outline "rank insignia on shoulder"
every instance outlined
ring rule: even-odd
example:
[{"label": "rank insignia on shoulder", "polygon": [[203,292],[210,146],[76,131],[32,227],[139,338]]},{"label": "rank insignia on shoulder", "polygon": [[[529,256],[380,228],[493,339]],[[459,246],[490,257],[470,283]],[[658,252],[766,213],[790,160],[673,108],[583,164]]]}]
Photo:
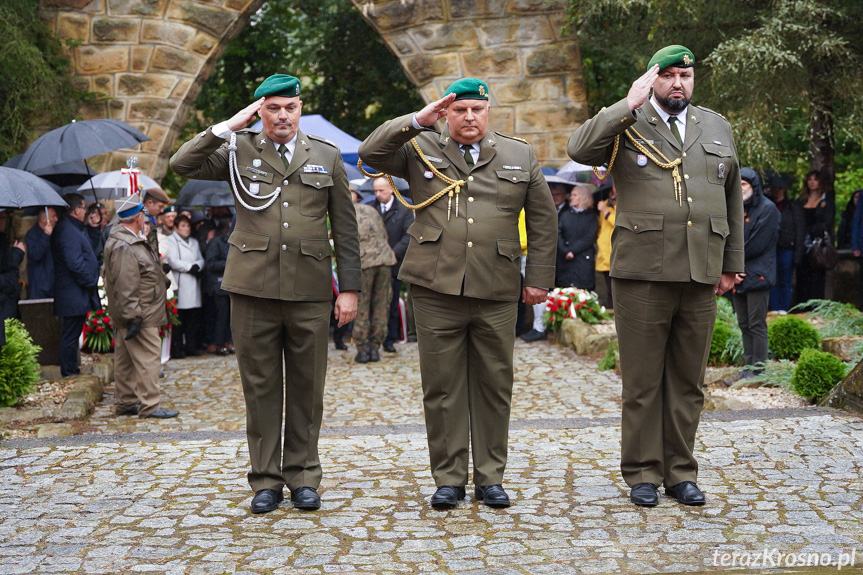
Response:
[{"label": "rank insignia on shoulder", "polygon": [[254,167],[259,167],[263,164],[262,163],[261,159],[256,159],[258,158],[254,159],[252,163]]},{"label": "rank insignia on shoulder", "polygon": [[432,156],[426,155],[426,159],[427,159],[432,162],[437,163],[441,163],[444,161],[440,158],[439,158]]},{"label": "rank insignia on shoulder", "polygon": [[263,137],[260,141],[260,145],[264,145],[266,143],[266,139],[264,138]]},{"label": "rank insignia on shoulder", "polygon": [[636,162],[639,167],[643,167],[647,165],[648,161],[647,155],[643,154],[638,154],[636,160]]},{"label": "rank insignia on shoulder", "polygon": [[250,184],[249,189],[249,193],[252,195],[258,195],[260,190],[260,183],[256,182]]},{"label": "rank insignia on shoulder", "polygon": [[433,172],[428,170],[423,172],[425,173],[423,174],[426,179],[432,179],[434,176]]},{"label": "rank insignia on shoulder", "polygon": [[326,168],[322,166],[318,165],[312,165],[308,164],[303,166],[303,173],[318,173],[327,174],[328,172]]},{"label": "rank insignia on shoulder", "polygon": [[264,176],[266,176],[268,172],[261,170],[251,167],[246,167],[246,171],[256,174]]},{"label": "rank insignia on shoulder", "polygon": [[503,165],[502,168],[508,170],[520,170],[524,169],[520,166],[510,165]]}]

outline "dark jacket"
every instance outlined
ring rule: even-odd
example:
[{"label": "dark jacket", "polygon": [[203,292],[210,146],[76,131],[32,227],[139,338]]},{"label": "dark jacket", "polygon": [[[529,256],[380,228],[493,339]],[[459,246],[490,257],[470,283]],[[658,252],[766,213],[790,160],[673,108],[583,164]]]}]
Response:
[{"label": "dark jacket", "polygon": [[106,241],[107,243],[107,238],[102,236],[102,230],[98,227],[85,226],[85,230],[90,241],[92,248],[100,267],[103,260],[103,252]]},{"label": "dark jacket", "polygon": [[210,242],[207,246],[206,251],[205,268],[204,266],[205,280],[203,286],[204,293],[211,295],[228,295],[221,287],[229,251],[228,237],[219,233]]},{"label": "dark jacket", "polygon": [[[596,239],[598,231],[598,219],[597,212],[593,209],[577,212],[572,209],[564,208],[560,213],[558,226],[559,230],[556,263],[556,287],[574,287],[590,290],[595,290],[595,271]],[[574,254],[573,260],[567,260],[565,256],[569,251]]]},{"label": "dark jacket", "polygon": [[791,199],[786,196],[782,201],[775,204],[780,213],[780,226],[777,244],[777,248],[783,250],[793,250],[793,261],[795,266],[799,264],[805,252],[805,224],[803,210],[799,202]]},{"label": "dark jacket", "polygon": [[863,201],[858,201],[853,215],[852,224],[850,248],[856,251],[863,251]]},{"label": "dark jacket", "polygon": [[99,265],[83,223],[64,214],[56,224],[51,237],[51,248],[55,267],[54,290],[54,314],[58,316],[83,316],[89,312],[101,309],[97,288],[99,273]]},{"label": "dark jacket", "polygon": [[744,239],[745,277],[742,283],[734,287],[735,293],[740,294],[772,288],[776,280],[776,249],[781,217],[774,203],[764,196],[759,176],[750,168],[741,168],[741,178],[749,181],[753,188],[753,196],[744,203],[744,224],[743,231]]},{"label": "dark jacket", "polygon": [[25,243],[27,247],[27,271],[28,283],[27,298],[34,299],[53,298],[54,290],[54,265],[50,242],[51,236],[45,233],[38,225],[33,225],[25,236]]},{"label": "dark jacket", "polygon": [[[396,280],[403,259],[408,248],[410,237],[407,232],[408,228],[414,222],[414,212],[400,203],[398,199],[394,197],[392,205],[388,211],[382,215],[386,229],[388,238],[388,242],[390,246],[396,254],[397,262],[392,268],[392,277]],[[376,200],[370,204],[376,209],[378,213],[381,213],[381,203]]]},{"label": "dark jacket", "polygon": [[18,248],[10,247],[5,233],[0,233],[0,346],[5,345],[6,340],[4,323],[5,319],[18,317],[18,300],[20,288],[19,282],[20,272],[20,265],[24,257],[24,252]]}]

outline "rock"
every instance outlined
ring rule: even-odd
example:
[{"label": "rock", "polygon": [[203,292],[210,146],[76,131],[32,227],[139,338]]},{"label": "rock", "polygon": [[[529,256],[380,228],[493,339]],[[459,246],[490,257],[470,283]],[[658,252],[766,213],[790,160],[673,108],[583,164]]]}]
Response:
[{"label": "rock", "polygon": [[60,423],[48,423],[37,426],[35,430],[38,438],[63,437],[71,436],[75,433],[72,424]]},{"label": "rock", "polygon": [[863,414],[863,360],[857,364],[841,382],[837,384],[828,396],[820,402],[819,406],[827,406]]},{"label": "rock", "polygon": [[711,395],[710,393],[705,392],[704,404],[703,411],[715,411],[738,410],[752,409],[753,406],[735,399]]},{"label": "rock", "polygon": [[566,347],[571,347],[580,355],[604,354],[610,342],[616,340],[616,334],[612,331],[599,331],[593,326],[579,319],[564,319],[561,325],[556,341]]},{"label": "rock", "polygon": [[50,410],[39,408],[24,408],[20,409],[12,407],[0,408],[0,422],[6,423],[10,423],[31,421],[52,416]]},{"label": "rock", "polygon": [[103,392],[103,388],[99,377],[92,375],[80,375],[74,377],[75,383],[72,388],[68,393],[63,405],[54,413],[55,417],[63,419],[84,419],[92,410],[94,405],[102,398]]},{"label": "rock", "polygon": [[113,355],[100,354],[97,361],[87,366],[82,366],[81,370],[83,375],[95,375],[100,381],[102,385],[108,384],[114,380],[114,360]]},{"label": "rock", "polygon": [[863,337],[850,335],[843,336],[823,338],[822,343],[823,350],[834,355],[843,361],[849,361],[858,359],[859,355],[858,351],[863,343]]}]

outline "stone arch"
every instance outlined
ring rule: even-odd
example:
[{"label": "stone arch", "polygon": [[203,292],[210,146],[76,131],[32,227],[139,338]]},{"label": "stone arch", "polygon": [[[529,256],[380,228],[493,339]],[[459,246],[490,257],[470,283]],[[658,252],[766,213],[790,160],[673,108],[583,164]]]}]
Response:
[{"label": "stone arch", "polygon": [[[541,161],[556,166],[564,162],[567,135],[587,116],[577,43],[560,33],[566,13],[567,0],[350,0],[359,8],[368,22],[381,34],[427,102],[440,96],[448,83],[461,76],[476,76],[488,80],[494,107],[492,128],[531,140]],[[81,110],[85,118],[109,117],[123,120],[143,130],[151,139],[137,152],[142,170],[159,180],[167,169],[167,160],[199,89],[230,42],[243,28],[264,0],[39,0],[44,21],[60,40],[71,41],[67,49],[78,85],[104,97]],[[125,153],[104,155],[96,169],[117,169],[124,165]]]}]

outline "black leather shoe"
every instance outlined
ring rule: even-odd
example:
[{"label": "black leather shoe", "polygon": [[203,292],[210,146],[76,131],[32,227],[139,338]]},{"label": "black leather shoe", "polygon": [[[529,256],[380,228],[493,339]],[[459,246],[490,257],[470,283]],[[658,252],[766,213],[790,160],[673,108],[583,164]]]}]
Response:
[{"label": "black leather shoe", "polygon": [[267,489],[263,489],[258,491],[257,491],[251,503],[251,512],[256,514],[269,512],[278,508],[279,504],[284,498],[281,490]]},{"label": "black leather shoe", "polygon": [[321,506],[321,500],[315,488],[307,487],[301,487],[294,491],[291,492],[291,500],[295,508],[303,510],[318,510]]},{"label": "black leather shoe", "polygon": [[115,413],[117,416],[132,415],[138,415],[139,409],[140,404],[136,404],[129,407],[122,408],[124,407],[117,406],[115,409]]},{"label": "black leather shoe", "polygon": [[164,419],[171,418],[175,417],[179,415],[179,411],[171,410],[167,410],[161,407],[146,416],[143,417],[147,418],[155,418]]},{"label": "black leather shoe", "polygon": [[397,351],[392,342],[385,342],[383,346],[383,350],[386,352],[391,353],[397,353]]},{"label": "black leather shoe", "polygon": [[658,495],[656,486],[650,483],[639,483],[632,488],[630,496],[631,502],[638,506],[649,507],[655,507],[658,503]]},{"label": "black leather shoe", "polygon": [[372,362],[376,362],[380,361],[380,356],[377,350],[375,349],[374,349],[369,352],[369,361]]},{"label": "black leather shoe", "polygon": [[369,353],[366,351],[359,351],[355,357],[355,362],[360,363],[368,363],[370,359],[369,357]]},{"label": "black leather shoe", "polygon": [[540,332],[539,330],[532,329],[524,334],[520,336],[523,341],[530,342],[544,340],[548,337],[545,331]]},{"label": "black leather shoe", "polygon": [[442,486],[437,489],[435,493],[431,498],[431,504],[434,509],[441,510],[447,510],[456,507],[459,501],[465,497],[465,490],[464,486]]},{"label": "black leather shoe", "polygon": [[334,340],[335,349],[340,350],[347,350],[348,348],[346,344],[341,340]]},{"label": "black leather shoe", "polygon": [[679,502],[685,505],[696,506],[700,506],[705,504],[705,497],[703,493],[694,482],[688,481],[683,481],[671,487],[667,487],[665,491],[666,495],[673,497]]},{"label": "black leather shoe", "polygon": [[475,498],[480,501],[493,508],[505,508],[510,506],[510,500],[508,495],[501,485],[497,484],[498,485],[480,486],[475,486]]}]

